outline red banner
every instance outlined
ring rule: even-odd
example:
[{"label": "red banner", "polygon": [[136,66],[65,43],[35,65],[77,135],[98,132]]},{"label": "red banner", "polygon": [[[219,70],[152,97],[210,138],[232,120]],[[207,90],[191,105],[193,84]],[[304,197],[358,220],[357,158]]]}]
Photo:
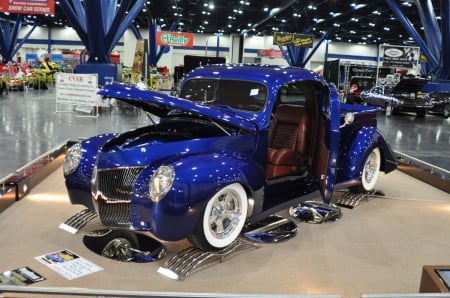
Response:
[{"label": "red banner", "polygon": [[55,15],[55,0],[0,0],[0,12],[6,12],[20,14],[44,14]]},{"label": "red banner", "polygon": [[272,59],[275,58],[283,58],[284,56],[281,50],[267,49],[258,49],[257,52],[257,57],[264,57]]},{"label": "red banner", "polygon": [[162,31],[158,31],[157,34],[157,45],[164,46],[176,46],[187,47],[192,48],[193,46],[194,34],[190,33],[168,32]]}]

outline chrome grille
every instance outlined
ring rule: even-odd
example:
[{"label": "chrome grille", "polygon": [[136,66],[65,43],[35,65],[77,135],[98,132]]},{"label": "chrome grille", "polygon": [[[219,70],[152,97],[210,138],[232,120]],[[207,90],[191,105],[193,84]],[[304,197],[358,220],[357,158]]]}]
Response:
[{"label": "chrome grille", "polygon": [[97,171],[92,187],[92,192],[97,204],[99,217],[103,225],[121,227],[129,227],[131,223],[129,209],[133,187],[138,176],[142,172],[143,168],[139,167],[132,167],[128,168],[122,168],[103,170]]},{"label": "chrome grille", "polygon": [[130,222],[129,203],[108,203],[104,200],[100,199],[98,202],[98,209],[99,217],[103,225],[110,226],[128,228],[130,227]]},{"label": "chrome grille", "polygon": [[93,193],[100,192],[106,201],[110,202],[111,201],[130,202],[133,187],[138,175],[142,172],[142,168],[138,168],[121,168],[109,170],[101,170],[97,172],[97,177],[96,186],[97,190]]}]

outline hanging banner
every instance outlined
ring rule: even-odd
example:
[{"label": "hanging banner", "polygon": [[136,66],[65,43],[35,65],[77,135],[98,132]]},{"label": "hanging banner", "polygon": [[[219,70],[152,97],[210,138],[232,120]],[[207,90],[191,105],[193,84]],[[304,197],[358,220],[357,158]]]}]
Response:
[{"label": "hanging banner", "polygon": [[0,0],[0,12],[6,12],[20,14],[46,14],[55,15],[55,0]]},{"label": "hanging banner", "polygon": [[283,51],[271,49],[258,49],[257,52],[257,57],[263,57],[272,59],[275,58],[283,58],[284,56],[282,52]]},{"label": "hanging banner", "polygon": [[157,45],[162,46],[174,46],[187,47],[191,48],[193,47],[194,35],[191,33],[168,32],[166,31],[158,31],[157,34]]},{"label": "hanging banner", "polygon": [[279,33],[275,32],[273,36],[273,45],[286,46],[306,47],[311,48],[313,45],[313,36],[311,35],[296,34],[290,33]]},{"label": "hanging banner", "polygon": [[380,45],[380,56],[382,59],[382,65],[385,67],[394,67],[409,68],[413,68],[417,67],[419,58],[420,48],[418,47],[399,46],[387,45]]},{"label": "hanging banner", "polygon": [[146,60],[148,53],[148,40],[146,39],[139,39],[136,43],[135,53],[133,61],[132,72],[132,79],[131,77],[132,82],[137,83],[139,82],[147,76],[147,58]]}]

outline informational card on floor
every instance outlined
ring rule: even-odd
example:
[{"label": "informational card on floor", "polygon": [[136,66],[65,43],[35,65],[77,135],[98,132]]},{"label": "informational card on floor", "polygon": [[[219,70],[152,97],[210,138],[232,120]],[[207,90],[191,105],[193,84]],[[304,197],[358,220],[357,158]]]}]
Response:
[{"label": "informational card on floor", "polygon": [[23,267],[16,269],[12,270],[3,272],[0,276],[0,285],[7,285],[24,286],[32,284],[46,279],[35,271],[28,267]]},{"label": "informational card on floor", "polygon": [[67,249],[64,249],[39,256],[34,258],[38,261],[47,266],[54,271],[65,277],[66,279],[71,280],[90,274],[103,270],[103,268],[84,258]]}]

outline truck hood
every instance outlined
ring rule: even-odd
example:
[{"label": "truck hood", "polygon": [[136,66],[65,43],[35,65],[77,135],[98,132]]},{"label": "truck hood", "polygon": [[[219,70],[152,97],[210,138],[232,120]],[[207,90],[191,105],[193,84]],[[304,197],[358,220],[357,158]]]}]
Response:
[{"label": "truck hood", "polygon": [[426,79],[420,78],[407,78],[409,79],[404,79],[399,82],[393,89],[393,93],[403,92],[407,92],[416,93],[421,90],[428,81]]},{"label": "truck hood", "polygon": [[114,98],[140,108],[161,118],[166,117],[169,112],[173,110],[181,111],[200,116],[207,117],[218,122],[230,124],[253,132],[260,129],[255,121],[248,119],[231,108],[217,107],[216,108],[203,105],[180,98],[167,95],[157,92],[138,88],[134,86],[118,83],[105,85],[98,93],[103,97]]}]

